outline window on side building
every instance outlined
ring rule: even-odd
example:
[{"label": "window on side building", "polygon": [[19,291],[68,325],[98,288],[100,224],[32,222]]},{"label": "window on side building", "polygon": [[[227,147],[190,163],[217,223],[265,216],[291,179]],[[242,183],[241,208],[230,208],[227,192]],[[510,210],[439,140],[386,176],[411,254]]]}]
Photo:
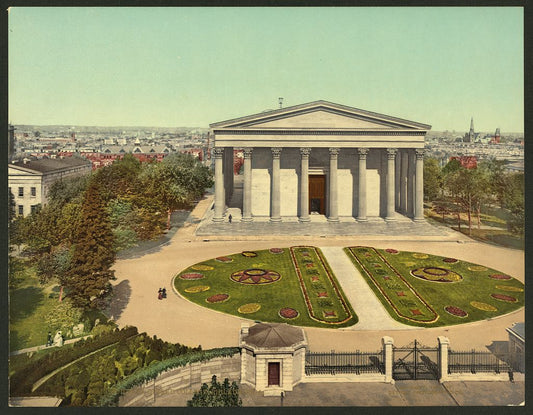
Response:
[{"label": "window on side building", "polygon": [[24,189],[23,187],[19,187],[18,190],[18,195],[19,197],[23,197],[24,195]]},{"label": "window on side building", "polygon": [[31,187],[31,196],[34,197],[36,196],[36,187]]},{"label": "window on side building", "polygon": [[22,205],[18,205],[18,214],[20,215],[24,215],[24,206]]},{"label": "window on side building", "polygon": [[37,205],[31,205],[31,214],[35,213],[37,208]]}]

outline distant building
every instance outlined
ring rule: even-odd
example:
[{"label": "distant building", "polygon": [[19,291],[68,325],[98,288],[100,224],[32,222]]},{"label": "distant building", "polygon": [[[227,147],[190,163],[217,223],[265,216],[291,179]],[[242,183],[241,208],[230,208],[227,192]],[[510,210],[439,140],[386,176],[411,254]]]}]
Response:
[{"label": "distant building", "polygon": [[505,330],[508,332],[509,338],[508,344],[509,360],[511,365],[513,369],[521,372],[525,372],[525,326],[523,322],[515,323],[510,327]]},{"label": "distant building", "polygon": [[91,172],[91,163],[87,160],[76,157],[69,157],[67,158],[56,158],[32,160],[25,158],[24,160],[11,162],[8,166],[8,181],[9,189],[13,194],[16,206],[16,214],[25,216],[31,213],[39,204],[46,205],[48,191],[51,185],[58,180],[69,177],[84,175]]},{"label": "distant building", "polygon": [[15,132],[15,127],[11,125],[9,125],[8,130],[8,160],[10,161],[12,160],[15,153],[15,135],[14,130]]},{"label": "distant building", "polygon": [[477,157],[475,156],[452,156],[454,157],[450,157],[450,161],[453,160],[458,160],[461,164],[461,166],[467,169],[470,169],[477,168]]}]

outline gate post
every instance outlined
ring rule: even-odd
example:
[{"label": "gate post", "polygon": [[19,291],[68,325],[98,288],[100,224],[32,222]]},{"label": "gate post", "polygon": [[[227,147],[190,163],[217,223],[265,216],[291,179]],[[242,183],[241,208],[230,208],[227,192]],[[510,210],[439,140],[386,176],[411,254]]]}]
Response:
[{"label": "gate post", "polygon": [[448,380],[448,355],[450,343],[448,338],[444,336],[438,336],[439,356],[439,381],[440,383],[444,382]]},{"label": "gate post", "polygon": [[385,382],[394,384],[393,375],[393,339],[387,335],[382,338],[382,344],[384,357],[385,377]]}]

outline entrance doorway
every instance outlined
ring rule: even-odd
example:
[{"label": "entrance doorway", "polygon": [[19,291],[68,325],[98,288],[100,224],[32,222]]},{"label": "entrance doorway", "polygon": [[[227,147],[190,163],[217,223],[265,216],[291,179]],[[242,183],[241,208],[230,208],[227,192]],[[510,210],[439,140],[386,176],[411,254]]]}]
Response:
[{"label": "entrance doorway", "polygon": [[325,215],[325,208],[326,204],[325,200],[326,190],[326,180],[325,175],[309,175],[309,213],[317,213]]},{"label": "entrance doorway", "polygon": [[280,363],[278,362],[269,362],[268,365],[268,386],[279,386],[280,384]]}]

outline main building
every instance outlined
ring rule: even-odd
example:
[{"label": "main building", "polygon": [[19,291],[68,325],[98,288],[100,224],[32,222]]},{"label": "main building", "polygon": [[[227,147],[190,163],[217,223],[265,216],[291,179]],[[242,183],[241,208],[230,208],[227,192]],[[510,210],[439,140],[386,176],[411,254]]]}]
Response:
[{"label": "main building", "polygon": [[302,222],[309,222],[312,214],[325,215],[330,223],[353,218],[362,222],[374,217],[381,217],[391,222],[401,214],[418,221],[423,219],[423,159],[424,137],[432,126],[324,101],[308,103],[210,124],[211,134],[214,138],[215,174],[215,199],[213,222],[224,221],[225,211],[234,189],[233,160],[234,149],[244,149],[244,179],[242,205],[242,222],[268,217],[273,223],[298,218]]}]

